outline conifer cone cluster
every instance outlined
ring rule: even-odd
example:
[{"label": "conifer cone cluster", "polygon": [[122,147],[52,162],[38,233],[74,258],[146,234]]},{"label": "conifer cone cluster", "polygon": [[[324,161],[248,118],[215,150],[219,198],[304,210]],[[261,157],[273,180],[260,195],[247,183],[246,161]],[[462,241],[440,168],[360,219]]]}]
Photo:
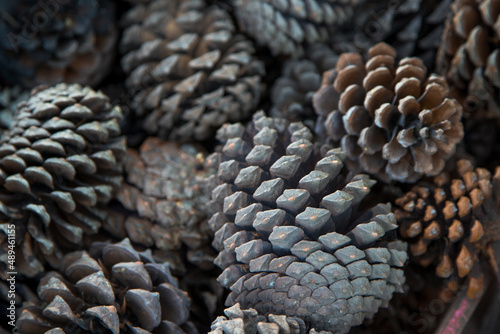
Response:
[{"label": "conifer cone cluster", "polygon": [[21,0],[2,4],[2,18],[0,22],[0,77],[7,83],[19,83],[26,87],[34,87],[40,84],[52,85],[60,82],[96,85],[107,73],[113,59],[117,33],[114,23],[114,5],[112,0],[63,1],[49,1]]},{"label": "conifer cone cluster", "polygon": [[214,245],[220,252],[214,263],[224,270],[217,280],[231,291],[226,301],[227,306],[240,303],[243,308],[254,308],[261,314],[287,315],[301,318],[311,328],[343,333],[377,312],[379,306],[386,306],[394,291],[400,291],[405,279],[402,268],[407,257],[405,244],[394,240],[397,225],[389,205],[380,204],[369,209],[360,209],[360,203],[375,182],[362,174],[347,179],[341,172],[343,153],[339,150],[332,150],[323,158],[315,151],[310,130],[301,123],[288,124],[285,120],[265,117],[262,111],[254,115],[253,122],[246,128],[241,124],[224,125],[218,132],[218,137],[223,143],[222,152],[211,157],[215,164],[219,164],[218,178],[221,184],[212,191],[213,205],[217,210],[209,222],[215,233]]},{"label": "conifer cone cluster", "polygon": [[193,333],[198,333],[189,321],[189,311],[190,301],[188,295],[177,287],[177,282],[170,273],[168,265],[154,262],[149,252],[139,253],[133,248],[127,238],[118,243],[112,244],[94,244],[90,251],[78,251],[67,254],[64,258],[59,272],[48,272],[40,281],[37,292],[41,302],[28,304],[23,309],[17,323],[17,332],[29,334],[42,333],[60,334],[85,333]]},{"label": "conifer cone cluster", "polygon": [[500,11],[500,2],[496,0],[484,0],[480,1],[464,0],[455,0],[452,6],[453,15],[448,17],[436,61],[437,70],[446,76],[452,89],[452,94],[463,103],[465,111],[469,116],[479,118],[500,118],[500,50],[498,42],[500,35],[498,28]]},{"label": "conifer cone cluster", "polygon": [[259,102],[262,88],[261,79],[265,72],[263,63],[254,57],[254,48],[252,42],[242,35],[238,34],[228,13],[214,6],[208,6],[204,0],[175,0],[169,1],[155,0],[145,4],[138,4],[124,15],[123,25],[127,27],[121,40],[122,66],[128,77],[125,85],[134,96],[133,107],[144,120],[144,129],[151,134],[156,134],[165,139],[174,139],[183,141],[208,139],[224,122],[241,120],[250,116]]},{"label": "conifer cone cluster", "polygon": [[488,170],[481,168],[474,168],[469,160],[459,160],[456,167],[460,177],[450,179],[450,175],[442,174],[436,177],[433,185],[418,185],[412,190],[396,201],[395,214],[399,224],[399,231],[402,238],[408,240],[410,253],[414,261],[423,266],[435,265],[436,275],[443,278],[463,278],[470,277],[468,295],[471,299],[483,290],[483,275],[481,271],[482,259],[491,260],[491,243],[500,240],[499,212],[500,204],[500,168],[498,166],[493,176]]},{"label": "conifer cone cluster", "polygon": [[[62,250],[80,248],[84,235],[97,234],[106,215],[105,207],[122,181],[122,172],[119,158],[125,151],[125,139],[120,136],[119,122],[123,117],[119,107],[113,107],[106,96],[89,88],[78,85],[60,84],[50,88],[41,87],[33,92],[28,100],[20,104],[12,127],[0,142],[0,224],[1,228],[0,245],[6,248],[8,224],[14,224],[16,232],[16,267],[19,274],[33,276],[44,271],[43,262],[47,261],[56,267]],[[6,262],[2,254],[2,265]]]},{"label": "conifer cone cluster", "polygon": [[241,29],[256,39],[259,44],[267,46],[274,55],[289,55],[295,57],[302,56],[304,52],[304,45],[327,41],[330,35],[335,34],[335,30],[351,19],[355,11],[355,7],[365,0],[298,0],[289,1],[268,0],[235,0],[234,3],[236,16]]},{"label": "conifer cone cluster", "polygon": [[354,53],[345,53],[340,56],[336,68],[324,73],[322,87],[313,95],[313,104],[318,117],[316,130],[320,136],[327,136],[334,145],[340,145],[347,155],[351,170],[359,169],[377,176],[385,181],[394,180],[405,182],[414,182],[423,175],[434,176],[443,170],[446,161],[454,154],[456,145],[463,139],[462,108],[456,100],[448,97],[449,89],[444,78],[435,74],[427,75],[427,70],[419,58],[404,58],[396,64],[396,50],[384,43],[380,43],[369,49],[367,61],[363,61],[361,55]]},{"label": "conifer cone cluster", "polygon": [[130,148],[123,159],[126,180],[117,193],[117,200],[130,212],[120,215],[118,210],[111,210],[103,228],[116,238],[127,237],[133,242],[153,250],[154,255],[171,264],[173,270],[178,273],[185,272],[182,250],[187,247],[187,260],[191,263],[206,269],[210,267],[215,255],[210,245],[211,230],[206,223],[206,207],[209,197],[204,188],[207,172],[204,168],[204,154],[193,145],[187,144],[182,145],[172,142],[165,142],[158,138],[150,137],[141,146],[139,152]]}]

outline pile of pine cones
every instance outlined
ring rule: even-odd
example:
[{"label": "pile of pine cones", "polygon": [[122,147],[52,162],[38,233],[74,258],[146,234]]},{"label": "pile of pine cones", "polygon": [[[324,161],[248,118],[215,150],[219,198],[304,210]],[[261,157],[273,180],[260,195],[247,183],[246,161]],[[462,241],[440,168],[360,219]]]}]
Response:
[{"label": "pile of pine cones", "polygon": [[500,91],[500,0],[408,0],[396,1],[342,0],[105,0],[71,1],[21,0],[0,4],[0,299],[1,332],[62,334],[119,333],[306,334],[323,333],[498,333],[500,310]]}]

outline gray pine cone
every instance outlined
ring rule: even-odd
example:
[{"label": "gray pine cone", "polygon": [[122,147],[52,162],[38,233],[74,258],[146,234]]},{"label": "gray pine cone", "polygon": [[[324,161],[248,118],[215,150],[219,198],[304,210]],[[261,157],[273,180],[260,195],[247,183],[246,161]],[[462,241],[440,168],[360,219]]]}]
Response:
[{"label": "gray pine cone", "polygon": [[174,0],[168,1],[156,0],[146,4],[137,5],[124,15],[123,25],[127,27],[121,40],[122,66],[128,77],[126,83],[127,87],[134,97],[133,106],[137,113],[145,118],[143,126],[149,134],[156,134],[164,139],[174,139],[183,141],[208,139],[225,121],[238,121],[249,117],[259,102],[262,89],[261,78],[265,73],[263,63],[254,57],[254,48],[250,40],[237,33],[229,14],[214,6],[207,6],[204,0]]},{"label": "gray pine cone", "polygon": [[[121,137],[119,123],[123,116],[119,107],[113,107],[106,96],[89,88],[78,85],[59,84],[53,87],[34,90],[31,97],[20,105],[10,132],[0,142],[0,218],[1,224],[0,245],[5,246],[7,242],[7,231],[9,224],[14,224],[16,231],[16,269],[19,274],[33,276],[44,271],[43,264],[47,261],[57,267],[62,250],[81,248],[84,236],[97,233],[106,215],[105,207],[122,181],[120,157],[125,151],[125,139]],[[2,266],[5,260],[2,253]]]},{"label": "gray pine cone", "polygon": [[353,326],[358,325],[367,317],[373,316],[380,306],[386,306],[394,291],[400,291],[405,279],[402,268],[407,258],[405,243],[394,241],[397,226],[389,205],[380,204],[368,210],[360,209],[360,203],[375,182],[366,175],[360,175],[347,179],[342,172],[344,154],[339,150],[332,150],[324,157],[318,156],[312,142],[312,133],[301,123],[288,123],[284,120],[268,118],[260,111],[247,128],[240,124],[226,125],[218,131],[218,137],[224,144],[222,152],[211,157],[219,166],[218,176],[220,184],[212,192],[212,206],[217,210],[208,223],[216,233],[213,244],[220,252],[214,263],[224,270],[217,280],[231,291],[226,301],[227,307],[239,303],[245,308],[254,308],[262,315],[270,313],[300,318],[311,328],[345,334]]}]

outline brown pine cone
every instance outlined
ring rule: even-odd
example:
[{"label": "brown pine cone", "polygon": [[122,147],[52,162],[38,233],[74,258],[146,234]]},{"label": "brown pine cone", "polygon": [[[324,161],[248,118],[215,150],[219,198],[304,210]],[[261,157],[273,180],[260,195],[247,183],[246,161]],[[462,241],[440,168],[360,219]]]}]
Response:
[{"label": "brown pine cone", "polygon": [[[14,223],[16,234],[16,272],[28,276],[33,276],[44,271],[43,264],[47,261],[56,267],[64,250],[80,249],[84,235],[97,234],[106,215],[104,208],[122,181],[122,172],[119,158],[125,151],[125,139],[121,137],[119,123],[123,116],[119,107],[113,107],[106,96],[89,88],[78,85],[59,84],[53,87],[34,90],[28,100],[21,103],[10,131],[0,142],[0,227],[0,245],[6,248],[9,225]],[[2,253],[2,266],[6,264]]]},{"label": "brown pine cone", "polygon": [[133,248],[127,238],[119,243],[113,244],[94,244],[90,252],[80,251],[67,254],[63,260],[60,272],[49,272],[40,281],[37,292],[42,303],[25,305],[16,324],[16,332],[29,334],[46,333],[57,334],[94,333],[171,333],[198,333],[189,321],[189,311],[190,301],[187,293],[177,288],[177,283],[170,273],[168,265],[154,262],[149,252],[139,253]]},{"label": "brown pine cone", "polygon": [[283,119],[268,118],[260,111],[246,128],[239,123],[225,126],[219,130],[218,137],[223,143],[223,152],[210,157],[219,164],[218,176],[220,185],[212,191],[212,206],[217,210],[208,223],[215,232],[214,245],[220,252],[214,263],[224,270],[217,280],[231,291],[226,301],[227,306],[240,303],[243,308],[254,308],[260,313],[292,316],[302,318],[310,328],[346,333],[350,327],[361,323],[365,317],[370,317],[390,300],[394,291],[399,291],[405,279],[402,268],[407,257],[405,244],[394,240],[397,226],[389,205],[380,204],[368,209],[361,209],[360,203],[375,183],[366,174],[347,179],[342,171],[344,153],[340,150],[332,150],[324,157],[317,153],[312,142],[312,133],[301,123],[288,123]]},{"label": "brown pine cone", "polygon": [[62,82],[95,85],[99,83],[108,72],[113,59],[117,33],[114,23],[114,4],[113,0],[55,1],[20,0],[3,3],[0,24],[0,75],[7,83],[18,83],[29,88],[42,84],[53,85]]},{"label": "brown pine cone", "polygon": [[261,78],[265,73],[264,64],[254,57],[254,48],[250,40],[237,32],[228,13],[214,6],[208,6],[204,0],[154,0],[147,4],[139,4],[126,13],[122,23],[126,28],[121,43],[121,50],[124,55],[121,62],[124,70],[128,76],[126,83],[127,87],[134,97],[133,106],[137,113],[145,118],[143,126],[149,134],[156,134],[165,139],[173,139],[185,141],[207,139],[226,121],[238,121],[249,117],[259,102],[262,89]]},{"label": "brown pine cone", "polygon": [[452,89],[452,94],[463,104],[465,115],[477,118],[500,118],[500,107],[499,103],[500,95],[500,50],[498,42],[500,35],[498,28],[500,11],[500,0],[455,0],[452,6],[452,14],[447,20],[436,62],[437,70],[446,77]]},{"label": "brown pine cone", "polygon": [[419,185],[402,197],[395,201],[396,205],[395,214],[400,225],[399,230],[400,235],[410,243],[410,254],[413,261],[423,266],[436,265],[436,275],[443,278],[455,277],[462,278],[471,277],[468,293],[470,299],[482,291],[483,274],[480,273],[482,260],[490,260],[491,242],[500,240],[499,210],[500,204],[500,167],[497,167],[493,177],[488,170],[481,168],[474,168],[469,160],[461,160],[456,164],[460,177],[451,179],[447,174],[442,174],[436,177],[432,185]]},{"label": "brown pine cone", "polygon": [[319,136],[323,137],[327,136],[334,145],[340,144],[347,155],[351,170],[359,169],[375,175],[384,181],[395,180],[403,182],[413,182],[424,175],[433,176],[442,171],[446,160],[454,154],[456,145],[463,137],[463,129],[461,121],[462,108],[456,100],[448,98],[448,87],[444,78],[434,74],[427,76],[427,70],[419,58],[404,58],[396,66],[395,62],[396,54],[395,49],[384,43],[380,43],[369,49],[367,62],[363,61],[361,55],[353,53],[341,54],[336,68],[324,73],[322,87],[313,95],[313,104],[319,116],[316,128]]}]

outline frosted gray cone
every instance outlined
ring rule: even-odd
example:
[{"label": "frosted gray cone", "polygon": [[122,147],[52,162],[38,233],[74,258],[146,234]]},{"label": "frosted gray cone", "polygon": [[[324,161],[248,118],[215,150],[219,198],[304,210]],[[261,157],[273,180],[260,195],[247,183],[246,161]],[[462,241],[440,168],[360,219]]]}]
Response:
[{"label": "frosted gray cone", "polygon": [[156,330],[168,328],[176,332],[193,333],[188,320],[190,301],[186,293],[177,287],[177,282],[171,275],[167,264],[154,263],[149,252],[139,253],[133,248],[127,238],[118,243],[114,244],[94,243],[90,252],[82,251],[67,254],[64,258],[60,272],[48,272],[40,281],[38,288],[39,303],[25,306],[16,324],[16,331],[20,333],[28,333],[54,331],[58,333],[70,333],[69,328],[74,328],[89,333],[99,333],[108,332],[117,334],[126,329],[131,332],[150,333]]},{"label": "frosted gray cone", "polygon": [[149,133],[165,138],[186,141],[209,139],[224,122],[245,119],[252,113],[259,102],[262,89],[261,78],[265,73],[264,64],[254,57],[255,50],[251,41],[237,32],[228,13],[202,0],[181,0],[165,1],[158,0],[143,4],[138,4],[125,14],[122,23],[125,29],[120,45],[122,56],[121,65],[127,76],[126,85],[132,96],[132,105],[140,117],[144,118],[143,129]]},{"label": "frosted gray cone", "polygon": [[[392,241],[395,237],[396,222],[389,205],[380,204],[364,212],[358,212],[358,206],[376,182],[361,174],[347,180],[343,170],[345,155],[340,149],[330,151],[322,157],[313,146],[311,132],[301,123],[283,123],[283,119],[265,117],[264,112],[258,112],[246,129],[239,125],[225,125],[217,133],[222,142],[222,151],[209,159],[219,163],[218,186],[213,188],[211,205],[216,211],[208,223],[215,232],[213,246],[220,252],[214,263],[224,270],[217,281],[231,291],[226,301],[227,307],[239,303],[242,308],[253,308],[261,315],[271,314],[299,318],[314,329],[343,333],[377,312],[380,306],[386,306],[394,291],[401,291],[404,280],[402,268],[407,256],[404,243]],[[211,329],[219,333],[244,328],[246,321],[229,317],[230,321],[222,322]],[[259,169],[260,185],[247,182],[243,187],[239,181]],[[275,325],[262,323],[260,329],[273,332]]]},{"label": "frosted gray cone", "polygon": [[62,250],[81,248],[84,237],[98,233],[106,216],[105,207],[122,181],[121,158],[125,151],[125,139],[121,137],[119,124],[123,116],[119,107],[112,106],[107,96],[88,87],[61,84],[53,87],[36,89],[30,98],[20,104],[11,128],[0,141],[0,178],[2,182],[0,193],[3,199],[0,208],[3,231],[8,224],[14,224],[16,229],[18,254],[16,266],[20,274],[33,276],[43,271],[46,262],[57,268]]}]

